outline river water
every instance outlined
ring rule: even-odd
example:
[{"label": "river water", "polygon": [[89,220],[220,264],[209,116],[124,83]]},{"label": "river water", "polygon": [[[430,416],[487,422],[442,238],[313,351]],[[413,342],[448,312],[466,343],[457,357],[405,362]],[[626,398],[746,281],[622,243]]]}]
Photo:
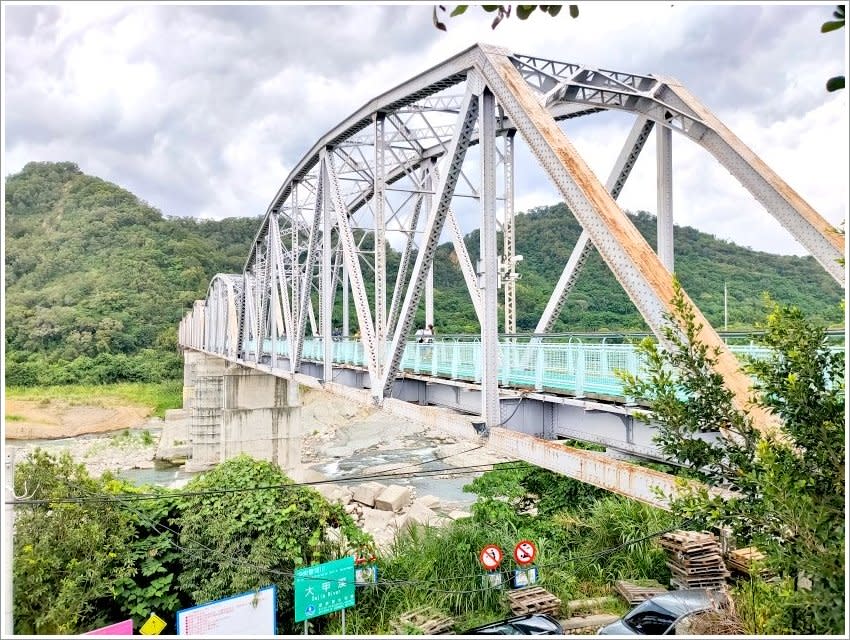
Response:
[{"label": "river water", "polygon": [[[398,484],[412,487],[417,496],[434,495],[443,503],[462,509],[468,508],[475,500],[474,494],[462,491],[479,474],[462,473],[442,460],[435,460],[444,454],[438,442],[423,436],[411,447],[380,449],[374,446],[345,452],[338,446],[322,447],[327,453],[320,452],[305,466],[331,479],[338,479],[340,484],[351,486],[372,480],[386,484]],[[98,474],[107,468],[136,485],[154,485],[171,488],[184,487],[199,472],[185,472],[182,466],[154,459],[155,445],[141,446],[142,435],[146,430],[157,442],[162,428],[150,425],[143,428],[130,430],[131,438],[122,437],[120,432],[85,435],[70,438],[6,441],[7,446],[19,447],[18,460],[28,451],[39,447],[55,455],[66,450],[78,461],[85,463],[91,472]],[[415,477],[423,472],[444,472]],[[410,474],[414,477],[401,477],[401,474]],[[144,468],[127,468],[136,465]]]}]

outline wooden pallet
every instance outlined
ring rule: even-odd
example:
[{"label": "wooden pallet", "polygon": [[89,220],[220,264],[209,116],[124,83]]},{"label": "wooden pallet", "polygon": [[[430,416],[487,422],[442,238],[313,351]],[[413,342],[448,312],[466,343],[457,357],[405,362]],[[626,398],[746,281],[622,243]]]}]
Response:
[{"label": "wooden pallet", "polygon": [[423,635],[440,635],[452,630],[453,626],[453,619],[444,616],[434,609],[427,607],[423,607],[418,609],[408,612],[400,616],[397,622],[392,623],[392,627],[397,635],[410,635],[411,630],[417,630],[421,631]]},{"label": "wooden pallet", "polygon": [[693,568],[724,566],[723,558],[719,552],[711,552],[713,553],[700,555],[684,554],[680,553],[670,554],[672,561],[684,567],[695,567]]},{"label": "wooden pallet", "polygon": [[726,587],[726,578],[694,579],[683,579],[674,577],[670,579],[670,584],[677,589],[721,589]]},{"label": "wooden pallet", "polygon": [[667,565],[673,573],[687,578],[691,576],[697,577],[702,576],[708,578],[725,578],[729,576],[729,571],[726,570],[726,566],[721,559],[719,563],[712,567],[684,567],[674,562],[666,562]]},{"label": "wooden pallet", "polygon": [[645,600],[659,594],[667,591],[667,588],[657,582],[652,581],[651,583],[644,585],[640,585],[623,580],[615,581],[615,589],[619,595],[631,605],[639,604]]},{"label": "wooden pallet", "polygon": [[534,586],[512,590],[507,592],[510,607],[512,612],[516,615],[522,615],[530,613],[540,613],[557,614],[560,608],[561,600],[551,593],[541,587]]},{"label": "wooden pallet", "polygon": [[[752,567],[753,563],[764,560],[764,554],[754,547],[748,547],[742,549],[734,550],[729,553],[727,564],[729,568],[747,575],[751,575]],[[763,569],[759,572],[762,574],[769,574],[767,570]]]},{"label": "wooden pallet", "polygon": [[662,535],[659,540],[660,545],[664,548],[671,551],[691,554],[719,552],[719,543],[717,539],[713,534],[702,532],[678,531],[674,531]]}]

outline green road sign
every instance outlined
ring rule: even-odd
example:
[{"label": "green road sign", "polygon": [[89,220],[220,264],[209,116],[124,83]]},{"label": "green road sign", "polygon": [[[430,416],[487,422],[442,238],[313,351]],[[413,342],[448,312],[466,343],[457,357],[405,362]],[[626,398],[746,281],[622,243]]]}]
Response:
[{"label": "green road sign", "polygon": [[295,606],[295,622],[300,622],[346,608],[355,606],[355,582],[354,557],[351,556],[337,560],[295,570],[294,592]]}]

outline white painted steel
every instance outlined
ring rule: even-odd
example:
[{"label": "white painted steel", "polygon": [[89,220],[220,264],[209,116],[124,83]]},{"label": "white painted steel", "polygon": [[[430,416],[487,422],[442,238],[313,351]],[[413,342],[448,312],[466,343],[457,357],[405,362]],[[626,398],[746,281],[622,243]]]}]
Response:
[{"label": "white painted steel", "polygon": [[661,262],[669,272],[674,273],[674,239],[673,235],[674,227],[673,219],[672,184],[672,129],[659,125],[656,129],[657,189],[657,253]]},{"label": "white painted steel", "polygon": [[482,329],[481,333],[483,362],[482,367],[482,415],[488,427],[499,425],[501,421],[499,405],[499,383],[498,379],[499,361],[498,302],[498,268],[496,218],[496,168],[495,97],[486,87],[479,96],[479,116],[481,181],[480,186],[480,253],[484,272],[479,275],[482,289],[483,313],[481,319]]}]

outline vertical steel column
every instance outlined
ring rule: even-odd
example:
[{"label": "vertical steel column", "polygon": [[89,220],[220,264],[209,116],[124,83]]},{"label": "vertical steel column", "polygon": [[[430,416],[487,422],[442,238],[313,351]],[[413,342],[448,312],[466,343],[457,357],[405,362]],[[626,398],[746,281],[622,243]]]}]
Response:
[{"label": "vertical steel column", "polygon": [[379,365],[383,365],[386,339],[386,249],[385,214],[385,114],[377,113],[374,118],[375,124],[375,146],[374,193],[374,264],[375,272],[374,276],[375,290],[375,330],[376,350]]},{"label": "vertical steel column", "polygon": [[349,321],[349,279],[347,267],[344,263],[342,266],[342,311],[343,315],[342,322],[342,334],[344,337],[348,337],[350,332]]},{"label": "vertical steel column", "polygon": [[[328,197],[323,199],[322,265],[321,270],[321,291],[320,328],[323,344],[323,377],[326,382],[330,382],[333,378],[332,359],[332,264],[332,229],[331,218],[334,208]],[[324,193],[330,193],[328,163],[333,162],[329,153],[323,158],[321,170],[321,178],[324,184]]]},{"label": "vertical steel column", "polygon": [[[270,365],[272,369],[276,368],[277,354],[278,318],[280,311],[280,300],[278,280],[283,275],[278,273],[278,265],[277,254],[281,250],[279,233],[273,233],[273,228],[276,228],[277,222],[275,219],[276,214],[272,213],[269,222],[269,228],[268,241],[270,245],[269,257],[270,263],[271,304],[270,319],[270,345],[271,349],[270,360]],[[276,247],[273,243],[277,243]]]},{"label": "vertical steel column", "polygon": [[482,353],[482,416],[487,427],[494,427],[500,424],[498,373],[499,339],[498,330],[498,272],[496,206],[496,161],[495,118],[495,99],[493,93],[485,87],[479,97],[479,134],[481,158],[480,209],[481,213],[480,252],[483,269],[479,285],[483,290],[483,313],[481,329]]},{"label": "vertical steel column", "polygon": [[[433,262],[429,267],[425,283],[425,325],[434,324],[434,293]],[[437,168],[435,162],[427,173],[425,203],[426,211],[430,212],[432,204],[432,197],[431,193],[435,182],[433,178]]]},{"label": "vertical steel column", "polygon": [[429,268],[427,274],[425,290],[425,324],[426,326],[434,324],[434,285],[433,262]]},{"label": "vertical steel column", "polygon": [[657,183],[657,253],[662,264],[672,273],[674,269],[673,209],[672,202],[672,131],[668,126],[658,125],[656,129]]},{"label": "vertical steel column", "polygon": [[292,334],[300,324],[300,276],[301,278],[299,260],[300,252],[299,229],[300,207],[298,201],[298,181],[292,183],[290,195],[290,243],[291,257],[289,274],[291,305],[293,312],[293,330],[286,336],[288,344],[288,352],[291,361],[294,351],[294,338]]},{"label": "vertical steel column", "polygon": [[255,278],[255,307],[255,363],[259,364],[262,352],[265,334],[264,325],[265,320],[264,313],[264,294],[267,283],[268,263],[268,244],[267,246],[265,255],[262,254],[262,249],[258,247],[257,252],[257,261],[255,267],[257,271]]},{"label": "vertical steel column", "polygon": [[505,332],[509,334],[516,334],[516,284],[515,235],[514,186],[514,140],[515,130],[503,136],[504,150],[503,160],[504,182],[504,212],[503,235],[503,258],[505,266],[504,299]]},{"label": "vertical steel column", "polygon": [[[433,263],[428,267],[428,274],[425,280],[425,325],[434,324],[434,266]],[[425,179],[425,210],[430,213],[434,198],[432,197],[435,182],[434,175],[437,170],[437,161],[432,161]]]}]

